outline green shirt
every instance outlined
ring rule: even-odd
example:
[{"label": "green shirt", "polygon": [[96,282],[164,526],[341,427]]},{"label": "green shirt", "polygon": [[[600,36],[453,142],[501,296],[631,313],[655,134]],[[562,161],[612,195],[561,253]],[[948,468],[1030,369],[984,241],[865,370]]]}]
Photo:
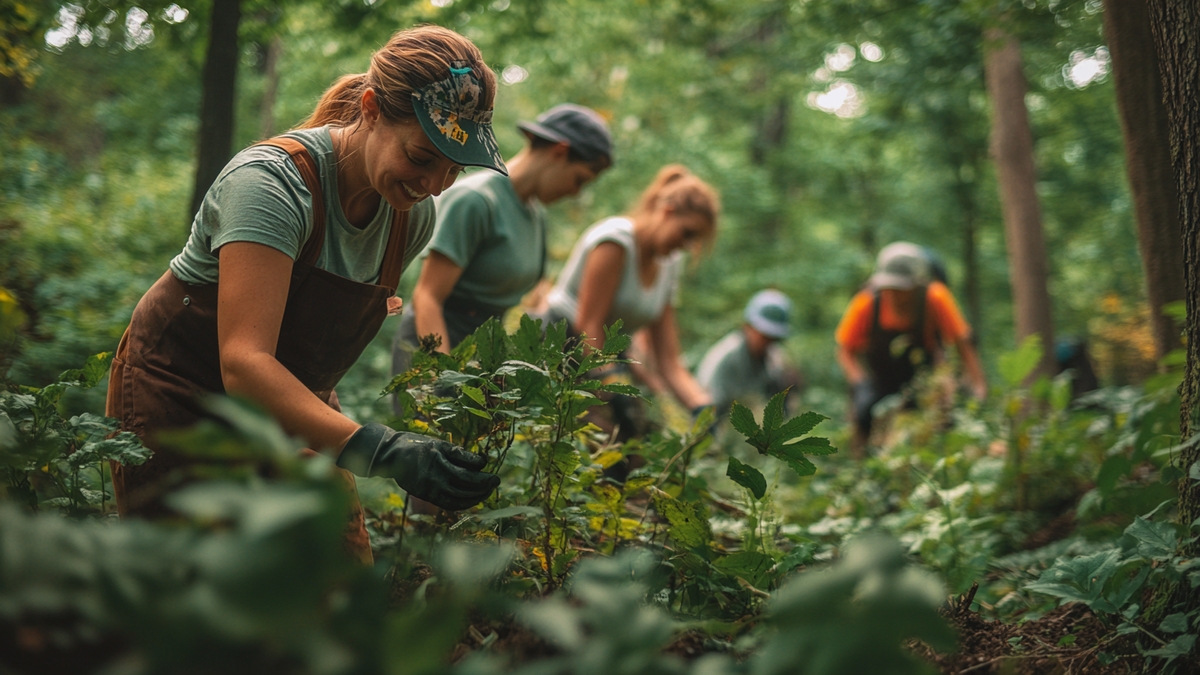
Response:
[{"label": "green shirt", "polygon": [[768,346],[764,359],[758,360],[751,355],[743,331],[739,329],[728,334],[709,349],[704,356],[697,371],[697,382],[708,390],[717,409],[726,412],[735,400],[744,405],[753,406],[767,399],[786,388],[786,365],[783,349],[777,344],[773,343]]},{"label": "green shirt", "polygon": [[[194,284],[210,284],[218,282],[218,259],[214,252],[229,242],[255,242],[275,248],[296,260],[311,232],[312,197],[298,169],[283,150],[268,146],[252,146],[238,153],[226,166],[206,194],[183,251],[170,262],[170,270],[182,281]],[[287,133],[304,144],[316,162],[324,193],[326,237],[316,267],[363,284],[378,282],[394,209],[381,198],[379,210],[364,229],[352,226],[341,209],[337,185],[336,164],[328,126]],[[432,233],[436,209],[429,199],[416,204],[411,210],[404,267],[417,257]]]},{"label": "green shirt", "polygon": [[462,178],[437,199],[437,223],[429,248],[443,255],[463,270],[449,297],[504,308],[517,305],[523,296],[535,287],[542,276],[546,242],[545,210],[537,202],[523,203],[516,193],[509,178],[491,171],[481,171]]}]

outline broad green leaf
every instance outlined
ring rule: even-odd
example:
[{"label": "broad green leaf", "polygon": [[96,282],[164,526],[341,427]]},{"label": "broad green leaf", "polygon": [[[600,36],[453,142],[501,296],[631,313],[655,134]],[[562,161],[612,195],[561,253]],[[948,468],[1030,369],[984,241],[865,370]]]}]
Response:
[{"label": "broad green leaf", "polygon": [[580,454],[577,448],[572,444],[564,441],[560,441],[548,446],[550,450],[550,455],[548,458],[551,464],[562,474],[571,474],[580,463]]},{"label": "broad green leaf", "polygon": [[1138,554],[1148,559],[1163,558],[1168,558],[1175,554],[1178,543],[1178,539],[1175,529],[1171,524],[1150,521],[1138,516],[1133,523],[1125,530],[1125,534],[1134,538],[1137,542],[1137,548]]},{"label": "broad green leaf", "polygon": [[481,379],[479,376],[464,373],[452,370],[443,370],[436,381],[437,386],[446,387],[454,387],[463,385],[470,382],[475,382]]},{"label": "broad green leaf", "polygon": [[522,506],[518,505],[489,511],[483,511],[471,514],[467,517],[473,519],[481,523],[490,523],[501,519],[519,517],[539,518],[543,516],[543,510],[532,506]]},{"label": "broad green leaf", "polygon": [[542,321],[533,319],[527,315],[522,315],[518,330],[512,337],[513,352],[512,357],[520,361],[537,362],[537,355],[541,352],[542,338]]},{"label": "broad green leaf", "polygon": [[736,458],[731,456],[729,460],[726,475],[738,484],[752,492],[756,499],[762,499],[765,495],[768,483],[762,473],[755,468],[743,463]]},{"label": "broad green leaf", "polygon": [[789,420],[779,429],[780,435],[785,443],[790,440],[808,433],[819,424],[829,418],[818,413],[810,411]]},{"label": "broad green leaf", "polygon": [[627,479],[623,487],[624,494],[627,496],[631,495],[643,489],[652,485],[656,482],[656,477],[647,475],[645,476],[632,476]]},{"label": "broad green leaf", "polygon": [[1025,586],[1030,590],[1062,598],[1069,601],[1079,601],[1090,605],[1100,598],[1105,584],[1120,567],[1120,550],[1110,549],[1090,555],[1059,559],[1053,566],[1042,573],[1038,581]]},{"label": "broad green leaf", "polygon": [[1010,388],[1019,386],[1033,371],[1041,360],[1043,352],[1040,335],[1032,334],[1024,339],[1019,347],[1015,350],[1001,354],[999,358],[999,370],[1005,382]]},{"label": "broad green leaf", "polygon": [[477,417],[487,420],[491,420],[492,416],[486,411],[470,407],[463,407],[467,412]]},{"label": "broad green leaf", "polygon": [[107,373],[113,355],[109,352],[102,352],[88,357],[83,367],[78,369],[65,370],[59,377],[57,382],[70,386],[89,388],[96,386]]},{"label": "broad green leaf", "polygon": [[599,390],[616,394],[640,398],[642,394],[641,390],[636,386],[619,382],[614,382],[601,385],[598,388]]},{"label": "broad green leaf", "polygon": [[580,554],[580,550],[572,548],[558,553],[554,557],[551,567],[551,573],[555,576],[560,577],[566,572],[572,562],[578,558]]},{"label": "broad green leaf", "polygon": [[761,428],[768,434],[780,428],[783,422],[784,416],[784,404],[788,390],[784,390],[774,395],[767,404],[764,410]]},{"label": "broad green leaf", "polygon": [[486,407],[486,398],[481,389],[465,384],[461,387],[461,391],[472,400],[481,406]]},{"label": "broad green leaf", "polygon": [[1197,634],[1186,634],[1177,637],[1160,649],[1147,650],[1144,654],[1150,656],[1157,656],[1165,658],[1169,661],[1179,657],[1185,657],[1190,654],[1197,638]]},{"label": "broad green leaf", "polygon": [[1107,493],[1111,492],[1118,480],[1132,469],[1132,462],[1123,454],[1117,454],[1107,458],[1101,466],[1096,478],[1096,485],[1102,492]]},{"label": "broad green leaf", "polygon": [[492,372],[508,358],[507,351],[507,344],[509,339],[500,321],[494,317],[489,319],[475,331],[474,336],[477,348],[476,355],[481,369],[487,372]]},{"label": "broad green leaf", "polygon": [[599,501],[606,505],[610,510],[615,512],[619,510],[623,502],[623,496],[621,491],[611,485],[605,483],[601,483],[592,486],[592,491]]},{"label": "broad green leaf", "polygon": [[761,430],[755,420],[752,412],[746,407],[735,401],[732,405],[730,416],[730,421],[736,430],[748,438],[748,440],[757,438],[761,434]]},{"label": "broad green leaf", "polygon": [[754,586],[759,587],[774,564],[774,560],[769,556],[758,551],[743,551],[720,558],[713,564],[718,570],[743,579]]},{"label": "broad green leaf", "polygon": [[668,532],[669,536],[685,549],[694,549],[707,546],[713,537],[707,517],[699,504],[682,502],[657,489],[652,491],[655,508],[671,523]]},{"label": "broad green leaf", "polygon": [[810,455],[823,456],[833,454],[837,452],[837,448],[833,447],[828,438],[818,437],[807,437],[793,443],[787,444],[784,447],[793,447],[798,448],[804,453]]},{"label": "broad green leaf", "polygon": [[1183,613],[1174,613],[1165,617],[1159,626],[1158,630],[1163,632],[1172,633],[1182,633],[1187,632],[1189,628],[1187,615]]},{"label": "broad green leaf", "polygon": [[625,351],[631,345],[631,337],[621,332],[623,324],[622,320],[618,319],[612,325],[604,327],[605,337],[605,341],[603,352],[605,355],[615,356]]},{"label": "broad green leaf", "polygon": [[[800,443],[796,443],[778,448],[773,447],[768,449],[767,454],[783,461],[789,465],[798,475],[803,476],[813,475],[816,471],[816,466],[804,456],[805,451],[804,447]],[[823,439],[818,440],[825,440],[827,446],[829,441]]]}]

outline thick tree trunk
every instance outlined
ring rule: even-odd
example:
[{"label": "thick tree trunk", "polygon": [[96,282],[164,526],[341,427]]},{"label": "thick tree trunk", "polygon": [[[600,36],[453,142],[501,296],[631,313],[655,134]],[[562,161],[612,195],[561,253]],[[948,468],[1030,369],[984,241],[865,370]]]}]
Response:
[{"label": "thick tree trunk", "polygon": [[1117,101],[1125,143],[1127,172],[1136,212],[1137,231],[1153,325],[1157,354],[1160,359],[1167,353],[1181,346],[1181,326],[1162,312],[1163,305],[1185,299],[1185,290],[1177,189],[1172,171],[1167,116],[1148,10],[1144,0],[1104,0],[1104,27],[1112,62]]},{"label": "thick tree trunk", "polygon": [[213,0],[209,39],[203,77],[197,166],[191,208],[191,217],[198,211],[205,194],[232,154],[237,67],[239,58],[238,30],[241,16],[241,0]]},{"label": "thick tree trunk", "polygon": [[1016,333],[1018,343],[1031,335],[1040,335],[1044,349],[1042,361],[1032,375],[1054,374],[1052,313],[1048,286],[1048,265],[1039,203],[1036,191],[1036,171],[1033,158],[1033,142],[1025,100],[1027,86],[1022,70],[1020,46],[1016,39],[1001,29],[993,28],[985,32],[985,76],[993,110],[991,150],[997,169],[1013,297]]},{"label": "thick tree trunk", "polygon": [[272,37],[266,49],[265,60],[263,71],[265,82],[263,97],[260,109],[260,138],[269,138],[275,134],[275,105],[279,81],[278,64],[282,51],[282,39],[277,35]]},{"label": "thick tree trunk", "polygon": [[[1179,206],[1187,312],[1186,329],[1187,369],[1181,389],[1181,430],[1185,439],[1197,432],[1196,416],[1200,383],[1200,5],[1194,0],[1148,0],[1149,15],[1159,62],[1164,99],[1169,127],[1170,146]],[[1200,517],[1200,482],[1186,478],[1179,479],[1179,521],[1188,526]],[[1193,445],[1181,453],[1180,464],[1185,473],[1200,460],[1200,447]],[[1190,555],[1200,554],[1200,543],[1193,542],[1188,548]],[[1200,604],[1200,597],[1192,591],[1189,606],[1194,607]]]}]

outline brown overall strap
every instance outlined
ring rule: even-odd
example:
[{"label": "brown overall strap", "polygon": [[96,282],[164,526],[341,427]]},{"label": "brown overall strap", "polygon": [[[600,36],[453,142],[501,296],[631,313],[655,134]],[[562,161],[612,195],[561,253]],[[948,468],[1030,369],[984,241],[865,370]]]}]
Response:
[{"label": "brown overall strap", "polygon": [[256,145],[266,145],[279,148],[287,152],[303,179],[312,196],[312,229],[309,237],[296,261],[311,266],[315,266],[323,245],[325,234],[325,208],[320,178],[316,163],[304,145],[294,138],[281,136],[262,141]]},{"label": "brown overall strap", "polygon": [[404,266],[404,260],[408,241],[409,223],[409,212],[395,210],[393,220],[379,279],[379,285],[389,288],[394,295]]},{"label": "brown overall strap", "polygon": [[[295,139],[283,135],[263,141],[258,144],[277,147],[287,152],[299,171],[313,198],[313,229],[297,261],[314,267],[323,245],[325,233],[325,210],[320,179],[316,164],[304,145]],[[409,224],[408,212],[395,210],[378,284],[390,288],[394,294],[403,270],[408,238]]]}]

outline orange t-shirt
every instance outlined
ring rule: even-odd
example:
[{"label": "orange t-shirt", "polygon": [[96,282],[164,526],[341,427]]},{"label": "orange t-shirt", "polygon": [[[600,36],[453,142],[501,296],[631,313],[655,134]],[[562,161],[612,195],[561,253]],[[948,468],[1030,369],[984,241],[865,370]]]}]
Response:
[{"label": "orange t-shirt", "polygon": [[[970,336],[970,326],[963,317],[950,291],[944,284],[934,281],[928,285],[925,310],[927,325],[932,325],[937,332],[942,344],[953,344]],[[875,292],[867,288],[855,295],[846,310],[838,326],[835,336],[838,345],[856,354],[865,352],[869,344]],[[881,293],[879,320],[882,328],[901,332],[911,330],[912,317],[901,317],[887,299],[889,295]],[[927,348],[932,350],[934,346],[931,342],[932,335],[926,334]]]}]

